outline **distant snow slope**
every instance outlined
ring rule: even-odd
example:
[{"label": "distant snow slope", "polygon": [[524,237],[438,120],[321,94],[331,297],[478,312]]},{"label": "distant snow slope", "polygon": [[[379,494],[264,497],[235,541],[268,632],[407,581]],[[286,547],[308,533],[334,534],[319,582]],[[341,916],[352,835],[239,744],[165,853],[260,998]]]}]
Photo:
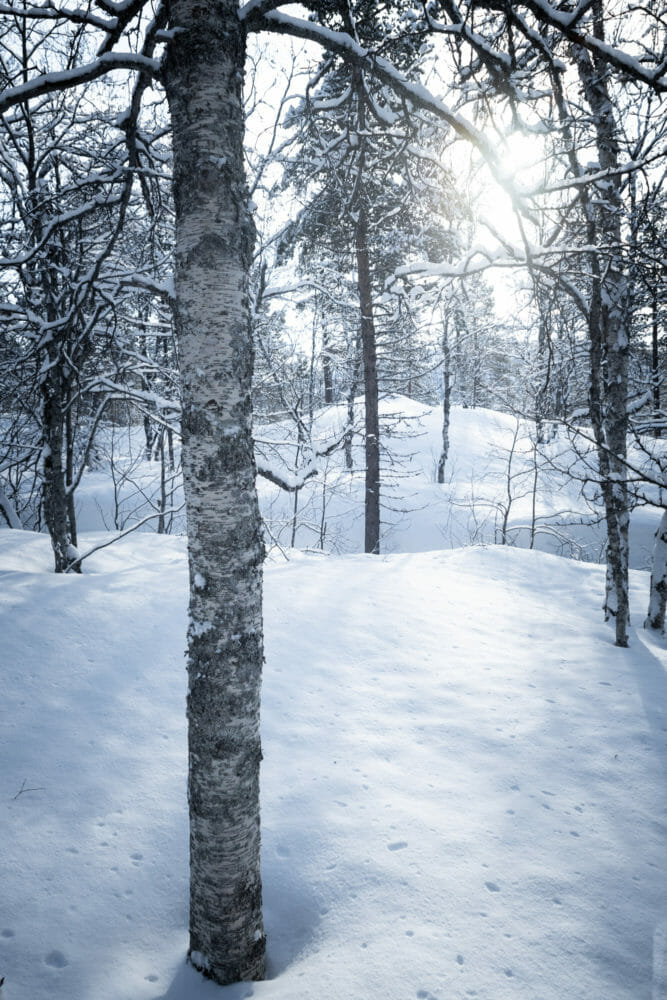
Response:
[{"label": "distant snow slope", "polygon": [[[575,453],[563,429],[536,453],[533,448],[534,425],[492,410],[452,408],[449,453],[443,486],[435,483],[442,438],[442,408],[425,406],[401,395],[382,400],[382,550],[386,552],[417,552],[499,541],[506,511],[508,543],[528,547],[533,526],[536,549],[596,562],[603,557],[605,535],[599,503],[592,503],[596,489],[588,484],[582,497],[582,480],[591,472]],[[354,436],[352,473],[345,468],[342,450],[319,460],[319,475],[306,483],[296,498],[259,478],[260,503],[270,541],[289,548],[294,530],[296,546],[336,552],[360,552],[363,548],[364,460],[361,435]],[[81,531],[101,530],[129,524],[157,508],[158,464],[143,461],[141,427],[129,433],[117,431],[112,441],[118,464],[114,483],[105,460],[99,469],[84,476],[76,495]],[[258,450],[272,466],[290,472],[297,451],[294,428],[286,422],[257,426]],[[631,534],[631,566],[647,568],[660,515],[655,507],[642,507],[633,512]],[[346,406],[331,406],[315,413],[312,435],[315,448],[321,450],[341,437],[347,418]],[[100,456],[111,453],[112,440],[100,437]],[[174,530],[186,530],[182,512],[174,518]],[[179,481],[171,504],[178,506],[183,500]],[[356,419],[363,421],[363,401],[356,401]],[[145,530],[156,530],[156,519]]]},{"label": "distant snow slope", "polygon": [[[600,502],[594,482],[597,465],[589,445],[586,458],[577,455],[565,430],[552,428],[553,438],[535,448],[535,424],[501,412],[453,406],[449,431],[450,447],[442,486],[435,481],[442,444],[442,407],[429,407],[401,395],[381,401],[382,453],[382,552],[418,552],[500,541],[507,513],[506,543],[529,548],[532,529],[535,549],[596,562],[604,557],[605,533]],[[344,469],[342,451],[320,461],[320,476],[308,481],[298,496],[296,545],[340,552],[363,551],[364,458],[361,438],[357,434],[353,450],[354,472]],[[259,479],[260,501],[272,537],[284,545],[290,545],[294,515],[294,497]],[[651,506],[637,508],[632,514],[630,547],[632,568],[648,567],[661,512]],[[348,416],[345,406],[331,406],[315,414],[313,439],[317,449],[340,437]],[[286,423],[257,428],[258,439],[285,441],[291,432]],[[282,448],[286,460],[293,461],[294,451]],[[363,417],[363,402],[358,399],[356,413]],[[579,440],[578,447],[586,452],[586,441]]]},{"label": "distant snow slope", "polygon": [[[47,537],[0,530],[0,627],[2,658],[0,817],[3,871],[0,893],[0,972],[5,1000],[236,1000],[251,996],[264,1000],[654,1000],[667,996],[666,782],[667,778],[667,652],[664,640],[635,633],[630,650],[616,649],[600,614],[603,568],[541,553],[497,546],[379,557],[302,555],[266,566],[266,663],[263,708],[263,868],[270,980],[219,990],[184,964],[187,943],[187,838],[184,644],[186,603],[184,539],[138,533],[91,557],[82,576],[52,576]],[[648,575],[632,574],[634,622],[641,622],[647,597]]]}]

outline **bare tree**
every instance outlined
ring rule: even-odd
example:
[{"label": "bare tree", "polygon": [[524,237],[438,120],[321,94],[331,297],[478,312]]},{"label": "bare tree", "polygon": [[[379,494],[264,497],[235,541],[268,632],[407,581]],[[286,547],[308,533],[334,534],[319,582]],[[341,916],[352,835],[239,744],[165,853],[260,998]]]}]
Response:
[{"label": "bare tree", "polygon": [[[393,87],[408,110],[432,116],[478,148],[498,176],[502,172],[494,144],[469,122],[379,54],[359,43],[349,22],[326,27],[327,4],[311,3],[307,20],[283,9],[280,0],[253,0],[240,10],[234,0],[175,0],[169,2],[96,0],[88,5],[0,6],[2,14],[63,29],[79,41],[51,72],[35,66],[24,78],[7,81],[0,99],[5,128],[11,125],[11,109],[66,88],[75,90],[118,69],[133,74],[128,113],[115,119],[130,149],[142,160],[137,131],[141,101],[154,81],[160,80],[169,101],[174,156],[175,256],[174,284],[175,320],[181,364],[183,455],[189,541],[190,581],[189,673],[191,872],[190,958],[195,966],[220,983],[263,976],[264,949],[259,872],[259,693],[262,663],[261,568],[263,550],[254,481],[250,394],[253,357],[247,280],[252,260],[253,228],[243,168],[243,79],[247,31],[270,31],[311,40],[340,55],[388,89]],[[660,58],[631,59],[621,46],[609,45],[578,24],[591,7],[582,3],[570,16],[531,0],[539,31],[524,23],[522,7],[489,5],[489,16],[505,18],[525,46],[514,76],[515,57],[499,60],[512,100],[520,100],[537,52],[558,72],[558,64],[547,42],[550,31],[594,54],[599,63],[655,89],[667,89]],[[433,3],[422,26],[411,20],[390,22],[391,33],[438,31],[434,18],[440,8],[451,6],[458,36],[473,45],[477,59],[498,65],[498,55],[472,32],[453,5]],[[377,5],[377,17],[386,13],[386,5]]]}]

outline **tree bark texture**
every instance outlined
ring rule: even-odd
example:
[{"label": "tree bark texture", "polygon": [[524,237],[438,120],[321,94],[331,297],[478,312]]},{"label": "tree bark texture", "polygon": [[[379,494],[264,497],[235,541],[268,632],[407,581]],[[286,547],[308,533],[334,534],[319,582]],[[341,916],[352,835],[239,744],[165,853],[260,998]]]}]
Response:
[{"label": "tree bark texture", "polygon": [[442,434],[442,448],[438,463],[437,474],[437,482],[443,485],[445,481],[445,468],[449,450],[449,434],[451,403],[451,353],[449,344],[448,317],[444,317],[442,342],[443,360],[443,411]]},{"label": "tree bark texture", "polygon": [[600,167],[610,173],[609,178],[600,184],[597,192],[595,226],[604,251],[597,250],[593,270],[593,283],[589,322],[591,345],[591,416],[598,447],[601,485],[607,522],[607,583],[605,603],[605,617],[615,619],[616,645],[628,646],[629,610],[629,501],[627,483],[627,447],[628,413],[627,404],[629,337],[628,289],[622,256],[621,224],[623,213],[619,172],[620,153],[613,105],[609,96],[604,67],[594,66],[588,54],[575,46],[574,50],[581,83],[591,112]]},{"label": "tree bark texture", "polygon": [[53,551],[56,573],[66,573],[70,560],[70,536],[68,524],[68,499],[65,482],[65,469],[63,463],[63,451],[65,431],[65,422],[63,408],[63,394],[60,373],[61,361],[57,344],[51,343],[48,352],[48,367],[40,382],[42,412],[43,468],[42,491],[44,518],[49,533]]},{"label": "tree bark texture", "polygon": [[263,654],[261,588],[263,545],[255,485],[250,396],[253,361],[248,292],[248,275],[254,239],[243,166],[243,80],[245,44],[234,0],[171,0],[170,27],[175,29],[167,56],[164,79],[172,119],[176,224],[175,261],[176,326],[182,381],[183,469],[189,539],[190,619],[188,638],[189,803],[190,813],[190,959],[196,967],[220,984],[263,978],[265,942],[261,910],[259,795],[260,742],[259,713]]},{"label": "tree bark texture", "polygon": [[361,329],[365,408],[365,553],[380,554],[380,439],[376,339],[372,297],[368,242],[368,218],[364,204],[359,207],[359,216],[355,231],[355,249],[358,273],[358,283],[361,318]]},{"label": "tree bark texture", "polygon": [[644,623],[645,627],[664,632],[665,626],[665,615],[667,603],[667,509],[662,514],[661,521],[656,536],[650,585],[650,594],[647,618]]}]

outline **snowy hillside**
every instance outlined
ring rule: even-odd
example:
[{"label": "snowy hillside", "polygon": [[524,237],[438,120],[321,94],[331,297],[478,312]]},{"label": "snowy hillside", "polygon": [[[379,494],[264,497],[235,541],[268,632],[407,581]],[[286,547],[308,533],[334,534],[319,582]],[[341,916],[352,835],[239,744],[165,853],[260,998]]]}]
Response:
[{"label": "snowy hillside", "polygon": [[[288,561],[275,546],[265,571],[266,664],[263,703],[263,870],[269,977],[265,982],[218,989],[187,966],[187,840],[185,696],[186,539],[139,531],[88,558],[82,575],[54,576],[47,536],[0,530],[0,626],[2,657],[0,829],[4,866],[0,899],[1,1000],[361,1000],[663,1000],[667,995],[667,641],[643,632],[649,574],[632,572],[633,632],[630,649],[617,649],[601,615],[603,567],[524,548],[495,545],[461,547],[476,516],[462,498],[501,496],[515,421],[487,411],[455,411],[447,484],[432,482],[439,445],[439,413],[416,406],[395,428],[395,526],[385,536],[389,555],[291,553]],[[359,527],[342,524],[346,502],[358,510],[362,479],[332,465],[325,479],[341,481],[328,499],[329,539],[351,547]],[[109,484],[100,471],[87,476],[81,497],[82,550],[108,538],[94,518],[111,516]],[[554,485],[540,497],[541,508],[585,510],[580,497]],[[274,507],[273,531],[293,501],[262,486],[264,510]],[[655,511],[635,520],[635,543],[648,549]],[[299,496],[304,505],[321,501],[323,472]],[[509,523],[525,523],[531,508],[518,499]],[[576,544],[594,547],[596,528],[583,530]],[[335,430],[330,412],[321,436]],[[495,529],[496,507],[483,531]],[[151,472],[144,462],[132,478]]]},{"label": "snowy hillside", "polygon": [[[442,486],[435,481],[442,440],[442,415],[440,407],[429,407],[401,396],[385,399],[381,405],[383,439],[382,542],[383,552],[417,552],[499,542],[506,517],[506,543],[529,548],[532,528],[534,548],[596,563],[603,558],[605,535],[594,485],[581,482],[592,473],[575,453],[563,429],[547,444],[534,448],[534,425],[497,411],[454,407],[451,415],[449,456]],[[364,459],[361,435],[354,435],[353,470],[346,469],[342,450],[317,461],[319,475],[307,481],[296,497],[259,477],[258,484],[268,543],[290,548],[293,536],[296,546],[346,554],[363,550],[363,517]],[[157,464],[143,461],[141,431],[137,426],[130,433],[118,431],[112,440],[101,440],[99,468],[85,476],[77,493],[78,524],[82,532],[122,528],[155,511],[159,489]],[[289,474],[295,462],[296,440],[293,427],[287,423],[257,426],[258,451],[274,467]],[[630,564],[634,568],[648,567],[660,512],[652,506],[636,508],[632,515]],[[313,447],[320,450],[340,438],[348,417],[345,406],[331,406],[315,414],[312,430]],[[168,506],[179,508],[183,499],[177,474]],[[185,531],[184,513],[173,516],[173,531]],[[357,401],[356,420],[364,421],[362,403]],[[113,452],[116,465],[112,475],[108,461]],[[144,530],[156,530],[155,518]]]},{"label": "snowy hillside", "polygon": [[[493,544],[501,541],[505,517],[507,544],[529,547],[532,529],[534,548],[596,563],[604,558],[605,535],[600,500],[593,482],[596,466],[592,454],[588,463],[575,453],[571,439],[562,428],[546,444],[534,446],[534,424],[497,411],[453,407],[449,432],[450,446],[443,485],[436,483],[436,472],[442,444],[442,408],[430,407],[401,396],[384,399],[381,404],[383,457],[382,508],[383,552],[419,552],[477,544]],[[354,468],[351,474],[344,466],[341,452],[319,462],[320,474],[306,483],[298,498],[296,545],[340,552],[363,552],[363,516],[364,458],[361,438],[356,436],[353,452]],[[294,512],[294,498],[260,479],[260,501],[273,539],[286,546],[291,543]],[[661,512],[650,505],[634,510],[630,539],[632,568],[647,568]],[[346,409],[334,406],[315,414],[312,439],[317,449],[340,437],[346,421]],[[290,428],[283,424],[257,429],[258,438],[285,441]],[[291,461],[295,450],[282,447],[282,454]]]},{"label": "snowy hillside", "polygon": [[[667,776],[667,650],[640,630],[628,651],[616,649],[599,615],[602,568],[539,553],[498,547],[374,558],[303,556],[267,566],[263,794],[263,866],[270,980],[221,990],[203,982],[184,963],[187,940],[187,813],[185,797],[184,647],[186,580],[184,540],[139,533],[92,557],[84,576],[52,576],[47,538],[5,530],[0,535],[2,578],[3,691],[0,831],[5,862],[0,919],[0,967],[6,1000],[201,1000],[205,998],[431,1000],[522,998],[526,1000],[654,1000],[667,990],[667,915],[665,783]],[[641,621],[647,575],[633,574],[635,620]]]}]

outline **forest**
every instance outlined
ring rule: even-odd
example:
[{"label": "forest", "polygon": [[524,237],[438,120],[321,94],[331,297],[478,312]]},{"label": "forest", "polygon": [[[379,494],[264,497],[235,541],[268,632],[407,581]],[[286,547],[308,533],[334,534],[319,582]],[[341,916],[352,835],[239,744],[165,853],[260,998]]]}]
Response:
[{"label": "forest", "polygon": [[0,995],[10,1000],[361,997],[659,998],[667,995],[664,780],[667,776],[667,528],[666,295],[667,23],[663,6],[618,1],[281,0],[0,0],[0,555],[4,690],[2,811],[8,914],[0,913]]}]

